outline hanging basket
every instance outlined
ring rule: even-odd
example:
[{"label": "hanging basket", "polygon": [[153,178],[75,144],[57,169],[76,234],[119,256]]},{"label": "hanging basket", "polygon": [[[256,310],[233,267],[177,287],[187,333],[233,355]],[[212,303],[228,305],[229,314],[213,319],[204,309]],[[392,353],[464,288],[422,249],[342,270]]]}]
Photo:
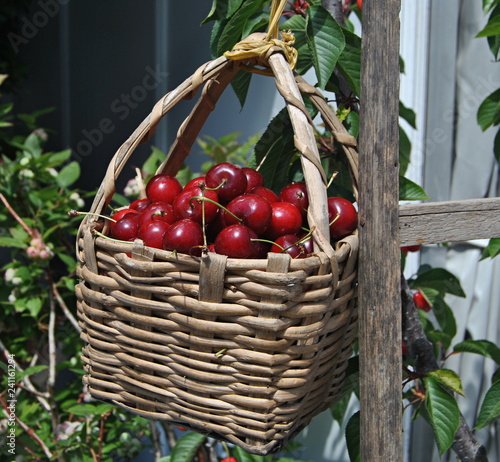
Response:
[{"label": "hanging basket", "polygon": [[[94,234],[93,230],[99,223],[98,218],[86,216],[81,225],[77,239],[78,269],[78,313],[83,339],[84,382],[93,398],[108,402],[152,420],[165,420],[238,445],[250,453],[265,454],[277,451],[310,422],[313,416],[326,409],[339,395],[356,331],[356,270],[358,239],[355,233],[330,246],[325,178],[319,159],[312,123],[304,106],[301,93],[309,96],[347,155],[355,189],[357,174],[355,140],[349,136],[319,92],[294,74],[282,54],[277,52],[269,55],[269,65],[279,90],[286,102],[294,130],[296,147],[300,152],[310,203],[308,219],[314,231],[315,252],[305,259],[292,259],[286,254],[269,254],[267,259],[234,259],[209,252],[197,257],[146,247],[140,242],[117,242]],[[104,213],[115,190],[115,182],[136,147],[149,138],[162,117],[179,102],[204,87],[197,104],[181,126],[166,159],[157,172],[175,175],[183,163],[216,101],[239,69],[240,63],[221,57],[202,66],[186,81],[159,101],[150,113],[113,157],[91,208],[91,213]]]}]

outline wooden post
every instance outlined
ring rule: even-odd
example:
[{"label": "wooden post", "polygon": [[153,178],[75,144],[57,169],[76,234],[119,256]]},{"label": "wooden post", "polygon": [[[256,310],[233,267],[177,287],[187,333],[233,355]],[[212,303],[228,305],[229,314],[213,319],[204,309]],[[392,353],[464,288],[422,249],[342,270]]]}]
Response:
[{"label": "wooden post", "polygon": [[359,154],[359,222],[360,242],[359,265],[359,304],[360,308],[359,329],[360,359],[361,462],[399,462],[403,460],[402,439],[402,412],[401,408],[402,390],[400,259],[398,188],[399,178],[399,133],[398,129],[399,81],[399,22],[400,0],[388,0],[381,2],[368,0],[363,3],[361,76],[361,93]]}]

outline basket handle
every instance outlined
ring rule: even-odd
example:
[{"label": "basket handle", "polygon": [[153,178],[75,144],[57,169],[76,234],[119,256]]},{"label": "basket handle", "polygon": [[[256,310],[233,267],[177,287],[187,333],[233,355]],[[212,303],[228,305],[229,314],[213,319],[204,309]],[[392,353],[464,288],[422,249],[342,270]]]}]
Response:
[{"label": "basket handle", "polygon": [[[166,114],[182,100],[191,98],[202,84],[210,80],[217,83],[220,75],[225,74],[226,85],[230,80],[236,67],[233,62],[224,57],[220,57],[199,67],[197,71],[176,88],[168,93],[156,103],[151,112],[120,147],[111,160],[103,180],[97,192],[90,209],[90,213],[101,213],[110,201],[115,191],[116,180],[138,145],[150,139],[160,120]],[[86,215],[82,221],[81,226],[98,219],[92,215]],[[211,103],[207,105],[208,110],[203,110],[205,119],[214,105],[213,99]],[[226,86],[221,85],[219,96]],[[180,146],[182,142],[177,139],[176,146]]]}]

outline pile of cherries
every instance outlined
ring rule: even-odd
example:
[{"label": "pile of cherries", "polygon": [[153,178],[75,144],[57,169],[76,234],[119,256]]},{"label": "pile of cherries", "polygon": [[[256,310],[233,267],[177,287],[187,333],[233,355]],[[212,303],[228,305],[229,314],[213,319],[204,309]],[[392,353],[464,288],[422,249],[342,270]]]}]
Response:
[{"label": "pile of cherries", "polygon": [[[265,186],[263,177],[257,170],[224,162],[212,167],[205,175],[193,179],[183,187],[175,177],[164,174],[155,175],[146,185],[146,198],[137,199],[126,208],[120,209],[113,214],[109,230],[110,238],[126,241],[132,241],[139,237],[147,246],[200,257],[203,249],[234,258],[266,258],[267,252],[287,252],[294,258],[304,258],[313,252],[312,238],[307,223],[308,194],[304,182],[295,182],[288,184],[277,194]],[[331,240],[337,240],[350,234],[357,226],[357,212],[352,203],[342,197],[329,197],[328,202]]]}]

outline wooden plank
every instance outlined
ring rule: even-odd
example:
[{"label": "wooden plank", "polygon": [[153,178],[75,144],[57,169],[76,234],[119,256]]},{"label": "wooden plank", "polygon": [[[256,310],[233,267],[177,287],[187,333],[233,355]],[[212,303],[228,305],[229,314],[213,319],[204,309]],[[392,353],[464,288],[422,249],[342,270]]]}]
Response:
[{"label": "wooden plank", "polygon": [[401,205],[399,211],[399,224],[401,245],[428,244],[463,241],[478,239],[486,239],[500,236],[500,198],[488,198],[484,199],[475,199],[456,201],[432,202],[417,204],[409,204]]},{"label": "wooden plank", "polygon": [[402,361],[401,350],[401,319],[398,178],[399,133],[398,128],[399,80],[399,22],[400,0],[388,0],[384,2],[364,2],[362,25],[361,97],[359,151],[359,229],[360,241],[359,264],[359,311],[361,446],[361,462],[394,462],[403,460],[401,388]]}]

